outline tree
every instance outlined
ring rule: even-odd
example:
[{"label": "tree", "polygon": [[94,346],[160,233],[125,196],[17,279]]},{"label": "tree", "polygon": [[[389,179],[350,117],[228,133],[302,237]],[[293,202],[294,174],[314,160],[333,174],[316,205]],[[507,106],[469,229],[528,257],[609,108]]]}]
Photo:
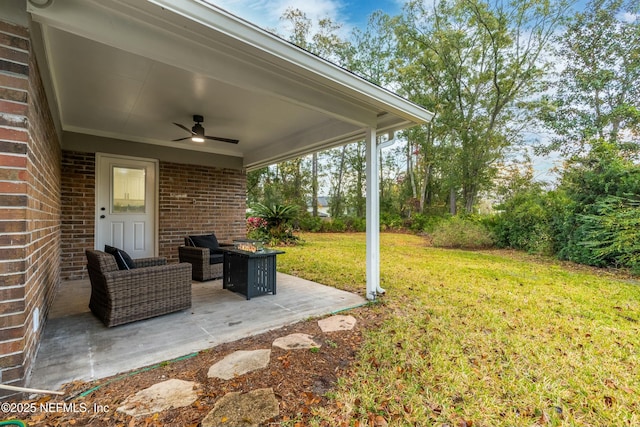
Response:
[{"label": "tree", "polygon": [[[329,18],[320,19],[315,26],[311,19],[301,10],[294,8],[288,8],[280,19],[291,24],[291,33],[289,39],[292,43],[312,53],[337,63],[344,63],[344,58],[350,55],[350,44],[338,36],[341,25],[334,22]],[[291,169],[298,171],[293,175],[297,178],[292,182],[294,186],[290,190],[296,196],[285,200],[289,203],[294,203],[302,208],[306,206],[307,184],[311,190],[311,203],[313,216],[318,216],[318,191],[321,167],[318,153],[312,153],[311,158],[311,168],[308,173],[300,169],[307,164],[298,159],[279,164],[278,169]],[[308,177],[308,184],[305,178]]]},{"label": "tree", "polygon": [[624,156],[617,145],[610,142],[594,141],[592,150],[585,156],[576,156],[570,160],[559,187],[566,194],[569,201],[566,205],[564,218],[557,222],[555,233],[563,243],[559,251],[559,257],[581,263],[599,266],[609,265],[640,268],[640,245],[638,244],[640,219],[640,167]]},{"label": "tree", "polygon": [[640,56],[640,17],[628,14],[629,21],[620,18],[624,11],[623,0],[591,0],[583,11],[576,14],[571,20],[566,31],[557,38],[556,54],[558,62],[565,65],[551,86],[554,92],[543,99],[541,115],[544,122],[555,134],[550,143],[538,148],[542,152],[559,151],[564,155],[586,154],[594,140],[608,141],[636,153],[640,152]]},{"label": "tree", "polygon": [[[396,36],[399,40],[398,53],[398,70],[401,88],[412,100],[436,112],[435,124],[432,129],[434,141],[447,141],[442,146],[455,151],[456,164],[450,169],[451,182],[459,184],[466,212],[471,212],[480,191],[491,184],[497,162],[502,158],[505,148],[515,142],[514,133],[510,128],[518,108],[527,107],[526,100],[539,89],[538,83],[545,69],[541,61],[541,55],[561,21],[567,7],[564,1],[552,3],[544,0],[535,0],[523,2],[467,0],[438,0],[434,3],[414,0],[405,7],[404,15],[396,22]],[[452,187],[451,196],[457,192]]]}]

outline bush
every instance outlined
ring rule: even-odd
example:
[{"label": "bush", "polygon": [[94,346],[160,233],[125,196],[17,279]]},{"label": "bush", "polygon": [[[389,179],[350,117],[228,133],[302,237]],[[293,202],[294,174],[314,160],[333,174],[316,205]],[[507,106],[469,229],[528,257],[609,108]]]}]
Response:
[{"label": "bush", "polygon": [[268,206],[257,203],[252,208],[253,214],[266,222],[266,239],[267,243],[272,245],[285,244],[296,244],[299,239],[293,235],[293,227],[292,222],[297,217],[298,211],[298,207],[294,205],[278,205]]},{"label": "bush", "polygon": [[552,228],[555,212],[555,202],[550,194],[544,192],[539,188],[533,188],[516,195],[502,206],[503,212],[496,217],[493,229],[497,247],[508,247],[523,250],[532,253],[539,253],[550,254],[554,252],[554,240]]},{"label": "bush", "polygon": [[302,231],[313,232],[318,232],[322,230],[324,219],[319,217],[315,217],[308,214],[303,214],[298,220],[298,226]]},{"label": "bush", "polygon": [[387,229],[396,230],[402,228],[404,224],[402,217],[398,214],[394,214],[386,212],[381,212],[380,217],[380,228],[383,230],[389,230]]},{"label": "bush", "polygon": [[412,231],[417,233],[424,232],[430,233],[434,230],[437,225],[444,221],[446,221],[447,217],[443,215],[430,215],[418,213],[414,213],[411,217],[405,220],[404,223],[405,227]]},{"label": "bush", "polygon": [[578,231],[582,238],[579,244],[585,248],[583,262],[595,266],[605,266],[626,267],[631,269],[636,274],[640,273],[640,201],[624,197],[610,196],[595,203],[594,207],[595,213],[581,216],[579,220],[582,224]]},{"label": "bush", "polygon": [[344,221],[346,231],[353,232],[366,232],[366,218],[354,217],[347,217]]},{"label": "bush", "polygon": [[640,233],[636,231],[639,224],[640,166],[623,157],[615,146],[607,143],[595,144],[591,152],[586,157],[573,159],[564,174],[561,186],[569,201],[566,205],[563,215],[555,221],[555,232],[559,236],[558,254],[560,258],[580,263],[597,266],[628,267],[635,271],[640,270],[640,248],[637,242]]},{"label": "bush", "polygon": [[329,221],[323,223],[320,231],[325,232],[342,232],[346,231],[346,226],[344,222],[339,218],[334,218]]},{"label": "bush", "polygon": [[436,225],[431,234],[433,245],[437,247],[450,248],[477,249],[492,247],[494,243],[491,233],[486,226],[477,221],[470,219],[455,216]]}]

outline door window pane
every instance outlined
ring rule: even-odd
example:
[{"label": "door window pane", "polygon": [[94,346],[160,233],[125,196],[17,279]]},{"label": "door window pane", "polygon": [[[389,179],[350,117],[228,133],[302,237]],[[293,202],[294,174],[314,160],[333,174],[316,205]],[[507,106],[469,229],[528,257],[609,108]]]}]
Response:
[{"label": "door window pane", "polygon": [[146,213],[145,187],[145,179],[146,169],[132,168],[113,166],[112,171],[112,213]]}]

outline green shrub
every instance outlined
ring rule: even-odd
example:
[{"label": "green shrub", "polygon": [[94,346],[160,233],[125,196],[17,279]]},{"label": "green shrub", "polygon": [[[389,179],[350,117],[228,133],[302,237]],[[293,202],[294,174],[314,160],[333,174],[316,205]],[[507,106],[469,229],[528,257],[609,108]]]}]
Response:
[{"label": "green shrub", "polygon": [[493,232],[495,237],[496,245],[500,247],[508,247],[523,250],[532,253],[542,253],[549,254],[553,252],[554,242],[551,225],[554,217],[553,200],[550,196],[539,188],[533,188],[515,195],[502,206],[502,211],[494,220]]},{"label": "green shrub", "polygon": [[482,224],[477,221],[456,216],[451,218],[436,225],[431,235],[433,245],[437,247],[451,248],[478,249],[493,247],[493,240],[491,232]]},{"label": "green shrub", "polygon": [[297,218],[299,208],[294,205],[277,205],[268,206],[258,203],[252,207],[253,215],[266,221],[267,239],[267,243],[272,245],[283,244],[293,244],[297,243],[298,239],[293,233],[293,228],[292,221]]},{"label": "green shrub", "polygon": [[308,214],[303,214],[298,219],[298,226],[301,231],[314,232],[318,232],[322,230],[323,224],[324,219],[320,217],[315,217]]},{"label": "green shrub", "polygon": [[597,266],[628,267],[635,271],[639,270],[640,248],[638,244],[638,218],[640,214],[640,166],[623,157],[615,146],[607,143],[594,144],[592,151],[587,156],[573,159],[564,174],[560,187],[566,195],[568,202],[562,214],[554,222],[555,235],[559,236],[557,249],[558,257],[580,263]]},{"label": "green shrub", "polygon": [[402,228],[404,224],[402,217],[398,214],[391,213],[387,212],[381,212],[380,217],[380,226],[381,230],[396,230]]},{"label": "green shrub", "polygon": [[348,217],[344,219],[345,226],[345,230],[351,232],[366,232],[366,218],[352,217]]},{"label": "green shrub", "polygon": [[404,221],[404,226],[408,229],[414,232],[420,233],[421,232],[426,232],[428,233],[433,231],[437,225],[444,221],[446,221],[447,217],[443,215],[431,215],[418,213],[414,213],[412,216]]},{"label": "green shrub", "polygon": [[324,222],[323,223],[320,231],[325,232],[342,232],[346,231],[346,226],[343,220],[339,218],[332,218],[331,220]]},{"label": "green shrub", "polygon": [[581,225],[578,231],[582,238],[580,244],[584,249],[583,262],[595,266],[610,266],[630,268],[636,274],[640,273],[640,201],[624,197],[610,196],[595,203],[593,214],[580,216]]}]

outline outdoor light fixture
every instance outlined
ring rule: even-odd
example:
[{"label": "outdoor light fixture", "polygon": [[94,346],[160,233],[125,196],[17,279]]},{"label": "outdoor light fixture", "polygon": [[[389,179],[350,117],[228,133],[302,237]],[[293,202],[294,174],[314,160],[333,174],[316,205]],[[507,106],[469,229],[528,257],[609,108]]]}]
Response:
[{"label": "outdoor light fixture", "polygon": [[204,134],[204,129],[201,125],[200,123],[196,123],[192,128],[193,135],[190,139],[194,142],[202,143],[205,141]]},{"label": "outdoor light fixture", "polygon": [[29,0],[29,3],[35,7],[40,8],[46,8],[50,6],[53,2],[53,0]]}]

